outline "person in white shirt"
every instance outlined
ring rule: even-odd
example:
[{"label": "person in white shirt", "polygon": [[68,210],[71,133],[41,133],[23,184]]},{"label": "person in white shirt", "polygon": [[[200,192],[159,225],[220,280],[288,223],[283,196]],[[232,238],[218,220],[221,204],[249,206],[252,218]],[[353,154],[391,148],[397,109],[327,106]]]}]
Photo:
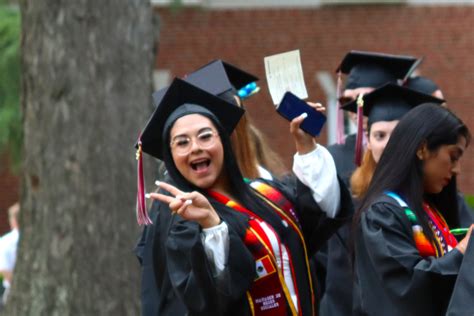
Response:
[{"label": "person in white shirt", "polygon": [[14,268],[16,260],[18,242],[19,240],[19,228],[18,219],[20,208],[19,203],[14,203],[8,210],[9,223],[12,230],[0,238],[0,273],[3,278],[3,285],[5,289],[2,300],[4,305],[6,303],[9,291],[12,281]]}]

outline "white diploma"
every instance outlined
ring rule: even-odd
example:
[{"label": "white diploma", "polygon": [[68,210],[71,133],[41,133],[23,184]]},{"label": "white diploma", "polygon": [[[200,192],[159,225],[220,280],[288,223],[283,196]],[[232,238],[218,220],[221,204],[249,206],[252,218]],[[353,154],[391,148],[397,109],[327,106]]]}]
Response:
[{"label": "white diploma", "polygon": [[305,86],[299,50],[292,51],[265,57],[264,60],[266,75],[270,94],[275,105],[279,104],[283,97],[283,96],[288,90],[301,99],[305,99],[308,97],[306,88]]}]

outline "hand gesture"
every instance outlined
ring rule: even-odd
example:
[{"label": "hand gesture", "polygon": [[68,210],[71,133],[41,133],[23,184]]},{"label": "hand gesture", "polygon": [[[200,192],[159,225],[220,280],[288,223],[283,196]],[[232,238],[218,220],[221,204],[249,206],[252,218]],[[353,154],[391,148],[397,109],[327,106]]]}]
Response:
[{"label": "hand gesture", "polygon": [[157,182],[155,183],[162,189],[170,193],[172,196],[165,195],[157,192],[147,194],[147,198],[155,199],[167,204],[172,212],[177,214],[187,220],[198,222],[202,228],[209,228],[217,225],[221,222],[219,216],[206,197],[197,191],[189,192],[183,192],[174,186],[164,182]]}]

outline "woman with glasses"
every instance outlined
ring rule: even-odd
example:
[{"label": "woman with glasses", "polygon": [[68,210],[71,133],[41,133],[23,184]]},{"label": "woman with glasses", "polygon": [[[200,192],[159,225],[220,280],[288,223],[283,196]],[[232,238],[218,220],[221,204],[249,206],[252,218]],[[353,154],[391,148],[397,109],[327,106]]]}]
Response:
[{"label": "woman with glasses", "polygon": [[[158,226],[155,232],[153,254],[159,298],[159,315],[313,315],[315,311],[314,286],[308,259],[338,226],[341,217],[349,213],[350,199],[347,192],[339,185],[330,155],[298,128],[305,117],[295,118],[290,127],[298,152],[297,156],[320,155],[311,176],[320,175],[321,183],[319,194],[323,196],[318,206],[312,197],[315,193],[299,182],[296,188],[289,190],[278,183],[261,180],[246,183],[237,165],[230,143],[229,136],[244,111],[176,78],[144,130],[139,143],[140,149],[164,161],[173,183],[158,183],[160,191],[147,196],[160,202]],[[139,218],[146,215],[142,212]]]},{"label": "woman with glasses", "polygon": [[[227,102],[244,108],[242,100],[253,95],[258,89],[256,83],[257,77],[235,66],[221,60],[215,60],[186,75],[185,81],[213,94]],[[266,164],[267,160],[261,160],[256,151],[257,144],[250,133],[252,127],[249,116],[244,113],[231,135],[231,142],[237,164],[243,176],[249,179],[262,178],[271,180],[274,176],[278,176],[282,168],[278,169],[276,163],[278,159],[277,155],[273,155],[269,161],[275,164]],[[141,297],[142,315],[157,315],[157,289],[154,283],[155,270],[152,264],[152,241],[155,225],[148,225],[143,229],[142,234],[134,250],[140,263],[142,271],[141,280]],[[158,201],[150,207],[148,213],[154,224],[158,223],[156,221]],[[165,93],[166,88],[154,93],[153,97],[155,105],[160,104],[160,100]],[[160,174],[159,178],[163,180],[167,177],[167,172],[163,163],[160,163]],[[267,155],[271,155],[271,150],[265,148]]]}]

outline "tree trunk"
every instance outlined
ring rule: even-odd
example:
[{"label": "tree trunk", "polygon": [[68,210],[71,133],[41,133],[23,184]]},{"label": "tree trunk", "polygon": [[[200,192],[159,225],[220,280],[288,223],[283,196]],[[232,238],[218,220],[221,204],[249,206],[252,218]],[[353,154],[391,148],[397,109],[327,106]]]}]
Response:
[{"label": "tree trunk", "polygon": [[22,14],[22,104],[24,119],[24,154],[22,186],[21,238],[12,289],[6,311],[8,315],[137,315],[139,310],[139,267],[132,250],[139,233],[135,218],[136,172],[134,142],[151,112],[152,72],[154,63],[152,13],[149,0],[77,0],[71,1],[49,0],[23,0],[21,4]]}]

